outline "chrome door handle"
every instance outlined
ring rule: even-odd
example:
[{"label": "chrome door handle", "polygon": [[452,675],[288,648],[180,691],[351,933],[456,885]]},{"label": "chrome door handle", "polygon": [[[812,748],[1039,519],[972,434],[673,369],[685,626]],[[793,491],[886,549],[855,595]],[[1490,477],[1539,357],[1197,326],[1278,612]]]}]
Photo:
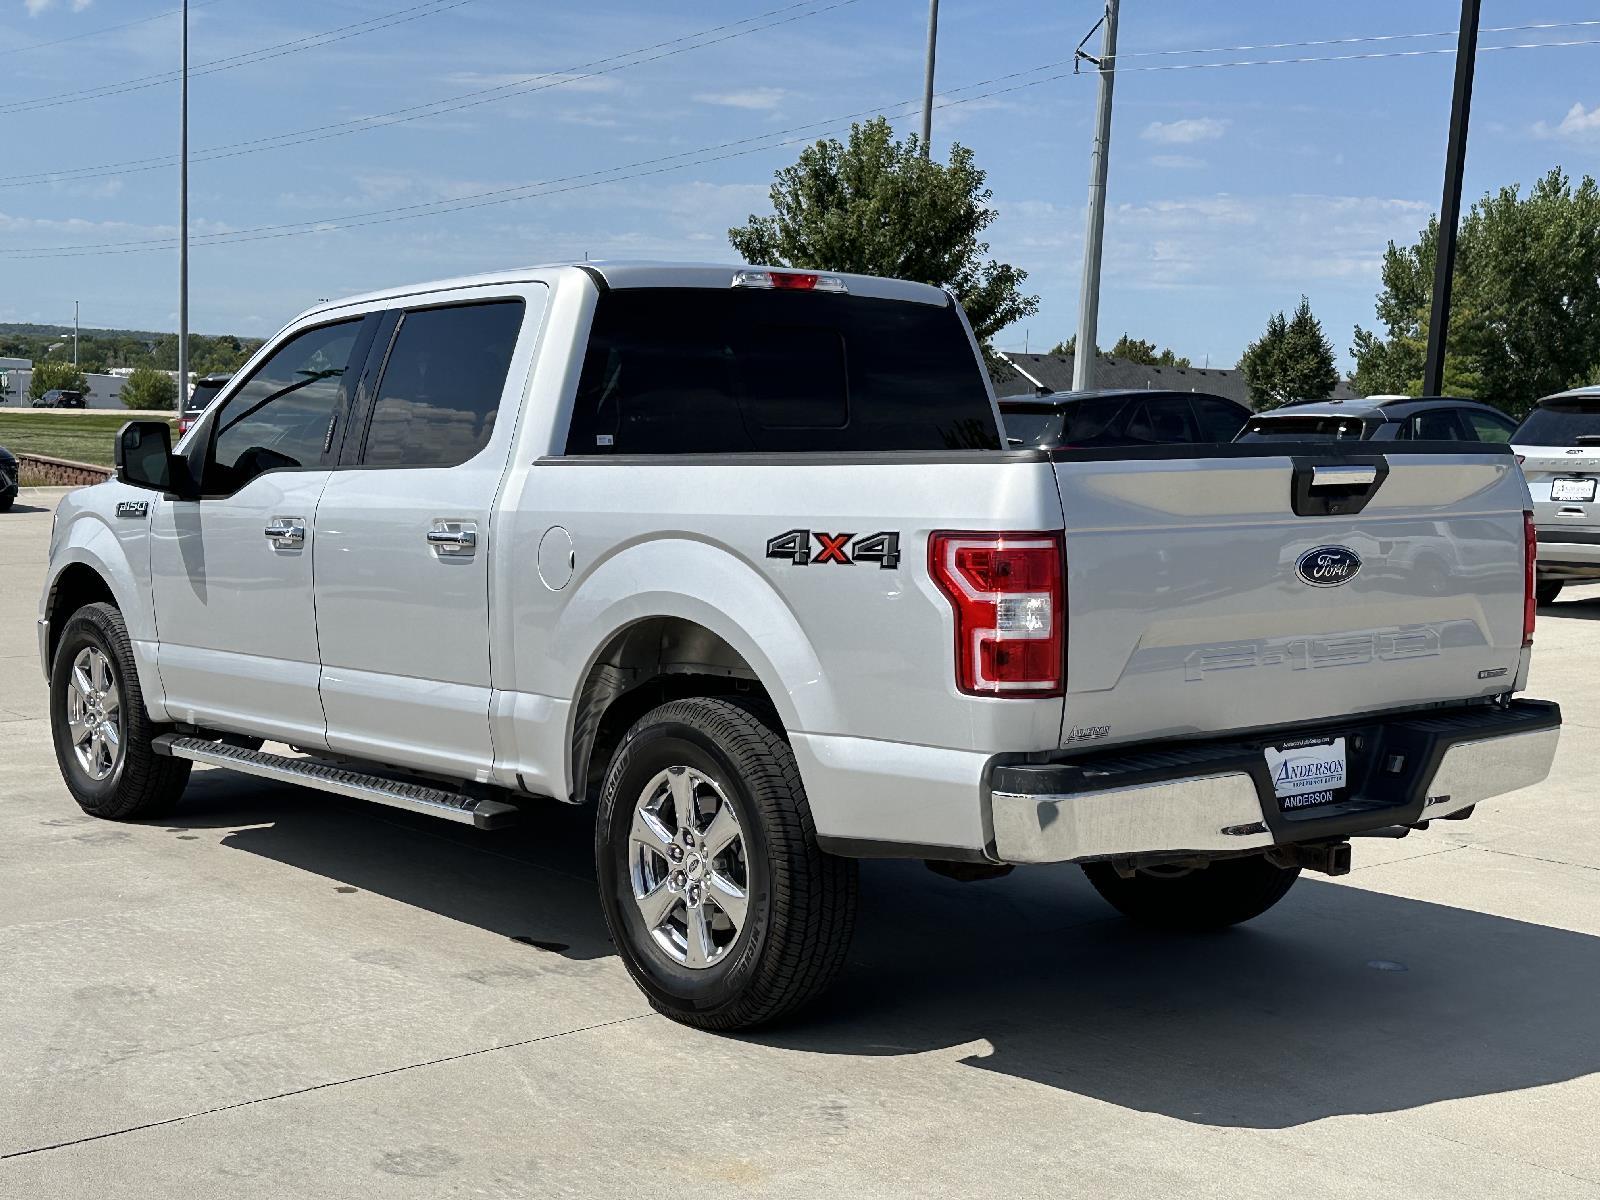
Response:
[{"label": "chrome door handle", "polygon": [[463,557],[475,555],[477,542],[476,527],[470,522],[438,521],[426,534],[426,540],[440,557]]},{"label": "chrome door handle", "polygon": [[306,527],[302,518],[273,518],[264,531],[265,536],[278,548],[300,548],[305,544]]}]

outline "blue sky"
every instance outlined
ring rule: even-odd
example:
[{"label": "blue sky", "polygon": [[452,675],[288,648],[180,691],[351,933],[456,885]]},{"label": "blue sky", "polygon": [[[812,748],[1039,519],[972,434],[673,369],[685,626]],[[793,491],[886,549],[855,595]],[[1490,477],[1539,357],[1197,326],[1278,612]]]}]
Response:
[{"label": "blue sky", "polygon": [[[795,157],[793,138],[843,130],[838,116],[886,108],[909,133],[920,88],[926,0],[820,0],[781,12],[788,0],[550,4],[511,0],[195,0],[190,61],[196,67],[368,21],[348,37],[194,78],[190,144],[200,151],[499,88],[487,102],[363,132],[194,163],[191,176],[192,230],[215,235],[302,222],[311,234],[198,244],[191,255],[191,328],[265,335],[314,300],[401,282],[580,256],[729,260],[726,228],[761,210],[772,172]],[[1124,0],[1100,340],[1127,330],[1214,365],[1231,365],[1273,312],[1308,294],[1345,364],[1353,324],[1370,323],[1384,241],[1411,238],[1438,204],[1453,62],[1450,54],[1223,69],[1145,70],[1196,62],[1445,49],[1452,37],[1186,56],[1147,52],[1450,30],[1460,11],[1456,0],[1284,4],[1281,0]],[[0,0],[0,320],[69,321],[78,298],[85,325],[176,328],[176,251],[108,252],[95,246],[170,237],[177,218],[177,171],[113,166],[18,187],[27,177],[171,154],[176,148],[177,87],[169,81],[69,103],[39,103],[64,93],[133,81],[176,67],[178,23],[167,0]],[[975,100],[935,113],[935,153],[955,139],[973,147],[994,191],[993,254],[1027,269],[1042,311],[999,337],[1003,349],[1043,349],[1074,330],[1094,83],[1089,73],[987,96],[1059,68],[953,94]],[[1467,196],[1562,165],[1573,175],[1600,168],[1600,45],[1480,54],[1467,171]],[[943,0],[937,87],[950,90],[1065,60],[1099,13],[1094,0]],[[1600,20],[1594,0],[1483,0],[1484,27]],[[561,179],[543,196],[343,229],[367,214]],[[1481,45],[1600,38],[1599,25],[1484,34]],[[77,252],[23,259],[3,251],[36,247]],[[674,40],[737,21],[745,23],[689,42]],[[551,72],[538,91],[518,82]]]}]

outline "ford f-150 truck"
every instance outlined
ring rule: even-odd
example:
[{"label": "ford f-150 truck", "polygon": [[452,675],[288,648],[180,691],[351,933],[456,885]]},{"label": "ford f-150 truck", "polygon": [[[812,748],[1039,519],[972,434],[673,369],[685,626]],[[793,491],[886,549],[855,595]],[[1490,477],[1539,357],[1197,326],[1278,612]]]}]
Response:
[{"label": "ford f-150 truck", "polygon": [[130,421],[118,437],[116,479],[64,497],[56,513],[38,631],[60,768],[84,811],[115,820],[167,811],[197,762],[492,828],[541,803],[594,803],[600,903],[625,965],[659,1010],[702,1028],[735,1029],[780,1017],[819,992],[841,968],[853,926],[859,857],[918,857],[959,878],[999,874],[1016,864],[1080,862],[1105,899],[1132,917],[1177,928],[1209,928],[1253,918],[1282,898],[1301,870],[1346,871],[1352,835],[1405,832],[1546,777],[1561,723],[1554,704],[1515,698],[1529,672],[1534,561],[1528,492],[1508,447],[1488,444],[1256,444],[1006,450],[982,357],[959,305],[932,286],[849,275],[743,267],[584,264],[536,268],[365,295],[308,310],[260,349],[174,449],[165,422]]}]

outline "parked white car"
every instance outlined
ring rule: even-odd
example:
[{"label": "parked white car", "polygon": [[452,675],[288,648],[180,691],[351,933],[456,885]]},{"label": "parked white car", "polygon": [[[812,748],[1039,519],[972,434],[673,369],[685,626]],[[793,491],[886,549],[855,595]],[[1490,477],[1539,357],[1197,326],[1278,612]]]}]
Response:
[{"label": "parked white car", "polygon": [[[165,422],[130,422],[119,438],[117,479],[60,501],[38,624],[57,753],[68,788],[86,812],[113,819],[149,818],[173,805],[198,762],[494,828],[546,803],[595,803],[599,895],[619,953],[653,1004],[681,1022],[729,1030],[780,1017],[820,991],[842,966],[855,916],[857,857],[914,856],[968,879],[1031,863],[1082,861],[1095,887],[1126,914],[1173,928],[1209,928],[1257,916],[1286,894],[1300,870],[1347,871],[1350,837],[1468,816],[1478,801],[1545,778],[1561,721],[1555,704],[1511,698],[1527,680],[1533,620],[1531,527],[1521,477],[1505,445],[1213,445],[1002,450],[998,411],[965,316],[945,291],[888,279],[743,267],[584,264],[523,270],[361,296],[309,310],[261,349],[172,452]],[[1426,558],[1473,568],[1441,589],[1416,566]]]},{"label": "parked white car", "polygon": [[1596,499],[1600,480],[1600,386],[1570,390],[1542,399],[1513,435],[1513,447],[1524,471],[1534,504],[1536,532],[1539,545],[1537,593],[1540,604],[1554,603],[1566,582],[1600,580],[1600,503]]}]

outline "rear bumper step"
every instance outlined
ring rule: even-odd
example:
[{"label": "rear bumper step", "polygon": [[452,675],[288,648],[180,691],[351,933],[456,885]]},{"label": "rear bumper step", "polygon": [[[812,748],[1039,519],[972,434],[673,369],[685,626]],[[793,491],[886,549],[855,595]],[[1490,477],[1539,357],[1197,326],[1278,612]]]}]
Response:
[{"label": "rear bumper step", "polygon": [[990,794],[996,857],[1004,863],[1042,863],[1190,853],[1226,854],[1301,843],[1336,841],[1375,830],[1463,814],[1482,800],[1543,781],[1553,762],[1561,719],[1558,705],[1523,699],[1502,707],[1480,706],[1296,731],[1295,736],[1345,736],[1349,749],[1349,787],[1346,797],[1328,805],[1285,812],[1276,800],[1262,748],[1282,739],[1266,736],[1145,751],[1115,750],[1069,759],[999,765],[992,769]]},{"label": "rear bumper step", "polygon": [[397,781],[307,759],[302,759],[169,733],[154,739],[153,747],[158,753],[265,778],[404,809],[483,829],[495,829],[514,823],[519,815],[515,805],[484,797],[476,797],[424,785]]}]

